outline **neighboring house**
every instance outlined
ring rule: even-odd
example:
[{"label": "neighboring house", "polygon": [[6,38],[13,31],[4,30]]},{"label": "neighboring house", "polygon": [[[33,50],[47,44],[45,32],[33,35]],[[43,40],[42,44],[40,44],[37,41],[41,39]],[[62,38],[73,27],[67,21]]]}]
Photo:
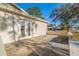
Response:
[{"label": "neighboring house", "polygon": [[49,24],[48,27],[49,32],[51,30],[55,30],[55,25]]},{"label": "neighboring house", "polygon": [[53,31],[57,30],[61,30],[61,27],[59,26],[55,26],[54,24],[54,26],[50,24],[49,26],[48,24],[48,30],[53,30]]},{"label": "neighboring house", "polygon": [[53,30],[53,29],[52,25],[48,25],[48,30]]},{"label": "neighboring house", "polygon": [[7,23],[8,26],[7,26],[6,30],[2,31],[0,31],[0,36],[4,44],[10,43],[15,41],[19,41],[17,40],[21,39],[19,40],[26,39],[38,36],[45,35],[46,35],[47,31],[47,21],[40,18],[34,17],[30,15],[25,11],[22,9],[21,9],[14,4],[10,3],[1,3],[0,6],[0,24],[2,20],[3,22],[3,20],[6,21],[2,24]]}]

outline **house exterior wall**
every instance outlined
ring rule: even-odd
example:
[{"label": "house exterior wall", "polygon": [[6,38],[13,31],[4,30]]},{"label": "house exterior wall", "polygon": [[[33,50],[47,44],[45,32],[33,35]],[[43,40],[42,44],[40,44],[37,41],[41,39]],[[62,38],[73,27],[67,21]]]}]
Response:
[{"label": "house exterior wall", "polygon": [[[3,20],[4,17],[7,20],[8,27],[6,28],[6,30],[3,31],[0,31],[0,36],[4,44],[10,43],[15,41],[22,40],[22,39],[32,38],[32,37],[41,36],[41,35],[46,35],[47,32],[47,23],[35,20],[31,21],[32,19],[31,18],[24,17],[17,15],[11,13],[5,12],[4,11],[0,11],[0,21]],[[21,20],[25,22],[25,37],[21,37],[21,24],[19,24],[19,20],[21,21]],[[30,27],[31,27],[31,35],[30,36],[28,36],[28,31],[27,31],[28,23],[30,23],[31,25]],[[15,21],[15,24],[14,24],[15,38],[14,38],[13,26],[12,26],[12,22],[13,20]],[[37,27],[36,29],[35,27]],[[33,24],[33,23],[35,23]],[[36,25],[38,25],[36,26]],[[11,8],[11,7],[10,7]],[[19,39],[20,38],[20,39]]]},{"label": "house exterior wall", "polygon": [[[1,17],[6,19],[7,20],[7,24],[8,24],[6,29],[5,30],[1,30],[0,33],[0,35],[4,44],[7,43],[14,42],[15,40],[13,37],[13,31],[12,22],[10,21],[14,20],[12,18],[13,16],[15,20],[19,19],[19,17],[15,15],[13,15],[9,13],[0,11],[0,19],[1,18]],[[17,24],[14,25],[15,29],[15,32],[17,32],[15,36],[16,36],[16,42],[17,40],[18,32],[17,31],[17,27],[16,29]],[[0,21],[2,20],[4,19],[1,19],[0,20]],[[4,20],[4,22],[5,22],[5,21]],[[1,24],[1,26],[2,26],[2,25]]]},{"label": "house exterior wall", "polygon": [[34,28],[33,37],[37,36],[46,35],[47,31],[47,24],[45,23],[41,23],[43,22],[36,21],[35,23],[37,24],[37,28],[36,30],[34,25]]}]

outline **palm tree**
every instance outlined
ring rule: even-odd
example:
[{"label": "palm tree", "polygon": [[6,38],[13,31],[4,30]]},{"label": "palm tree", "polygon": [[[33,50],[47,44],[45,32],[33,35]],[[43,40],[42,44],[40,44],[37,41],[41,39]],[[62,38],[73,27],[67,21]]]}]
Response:
[{"label": "palm tree", "polygon": [[43,15],[42,17],[42,13],[40,9],[41,8],[35,7],[31,7],[26,10],[30,15],[37,17],[44,19]]}]

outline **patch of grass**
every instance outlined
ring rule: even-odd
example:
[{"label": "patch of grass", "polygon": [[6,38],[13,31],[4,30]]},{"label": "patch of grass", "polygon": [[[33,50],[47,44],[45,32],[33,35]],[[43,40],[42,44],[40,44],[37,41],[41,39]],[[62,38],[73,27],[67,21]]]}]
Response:
[{"label": "patch of grass", "polygon": [[77,32],[73,33],[73,39],[75,40],[79,40],[79,33],[75,33]]}]

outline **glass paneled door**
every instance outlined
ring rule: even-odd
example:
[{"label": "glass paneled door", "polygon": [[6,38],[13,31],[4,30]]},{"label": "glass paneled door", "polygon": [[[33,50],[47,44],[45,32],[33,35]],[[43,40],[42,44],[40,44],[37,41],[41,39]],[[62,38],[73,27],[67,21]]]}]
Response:
[{"label": "glass paneled door", "polygon": [[28,26],[28,36],[32,35],[31,34],[31,23],[29,21]]},{"label": "glass paneled door", "polygon": [[21,37],[30,36],[31,36],[32,31],[31,30],[31,26],[32,28],[31,22],[21,22]]},{"label": "glass paneled door", "polygon": [[25,37],[25,22],[21,22],[21,37]]}]

